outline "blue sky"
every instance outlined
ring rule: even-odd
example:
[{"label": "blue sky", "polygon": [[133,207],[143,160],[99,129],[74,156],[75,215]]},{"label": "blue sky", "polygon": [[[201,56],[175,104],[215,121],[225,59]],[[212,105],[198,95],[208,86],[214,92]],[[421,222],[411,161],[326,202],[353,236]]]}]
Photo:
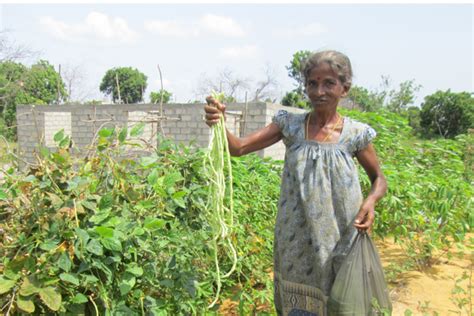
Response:
[{"label": "blue sky", "polygon": [[163,72],[165,88],[173,93],[175,102],[185,102],[201,98],[198,89],[204,78],[211,78],[226,69],[249,82],[251,91],[255,83],[264,77],[265,66],[271,69],[279,84],[272,93],[277,99],[294,87],[292,79],[288,77],[286,69],[293,53],[299,50],[337,49],[345,53],[351,58],[355,76],[354,84],[373,89],[379,88],[382,75],[390,76],[393,87],[406,80],[413,79],[422,86],[414,104],[420,104],[425,96],[438,90],[473,91],[473,4],[450,5],[446,4],[335,4],[221,4],[98,4],[0,4],[0,28],[10,30],[8,37],[41,53],[40,57],[64,68],[79,66],[84,78],[80,84],[82,97],[103,99],[99,89],[100,80],[107,70],[113,67],[126,66],[137,68],[148,76],[148,88],[146,94],[159,89],[159,77],[155,66],[159,63]]}]

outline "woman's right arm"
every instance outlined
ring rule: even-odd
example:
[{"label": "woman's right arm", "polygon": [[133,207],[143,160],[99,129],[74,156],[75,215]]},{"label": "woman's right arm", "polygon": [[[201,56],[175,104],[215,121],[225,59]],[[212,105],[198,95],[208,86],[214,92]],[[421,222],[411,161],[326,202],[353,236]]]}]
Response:
[{"label": "woman's right arm", "polygon": [[[240,156],[263,149],[272,145],[282,139],[283,136],[278,125],[271,123],[265,127],[250,134],[242,138],[236,136],[226,129],[227,136],[230,154],[233,156]],[[225,111],[225,105],[224,105],[211,97],[206,98],[206,99],[208,105],[205,106],[206,118],[206,124],[209,126],[216,124]]]}]

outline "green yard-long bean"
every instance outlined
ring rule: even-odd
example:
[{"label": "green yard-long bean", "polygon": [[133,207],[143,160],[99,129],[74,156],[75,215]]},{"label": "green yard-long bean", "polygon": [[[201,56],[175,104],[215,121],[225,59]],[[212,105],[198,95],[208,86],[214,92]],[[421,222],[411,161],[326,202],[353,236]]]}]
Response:
[{"label": "green yard-long bean", "polygon": [[[209,178],[209,188],[207,208],[209,224],[212,231],[213,237],[211,245],[213,249],[216,269],[216,281],[217,287],[215,297],[209,308],[213,307],[218,300],[221,288],[221,279],[230,276],[236,267],[237,259],[237,254],[231,239],[231,232],[233,225],[233,198],[231,161],[226,132],[224,117],[225,116],[221,115],[219,122],[211,127],[211,136],[208,150],[205,159],[205,163]],[[223,247],[232,260],[232,267],[227,273],[221,274],[218,255],[220,247]],[[219,101],[223,102],[223,94],[212,93],[212,96]]]}]

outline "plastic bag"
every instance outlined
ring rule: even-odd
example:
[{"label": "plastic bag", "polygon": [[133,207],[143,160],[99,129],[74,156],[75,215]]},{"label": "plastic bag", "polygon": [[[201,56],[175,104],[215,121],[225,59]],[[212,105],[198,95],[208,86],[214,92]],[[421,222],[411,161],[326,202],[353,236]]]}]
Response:
[{"label": "plastic bag", "polygon": [[358,233],[348,254],[342,263],[334,281],[328,301],[328,316],[344,316],[348,315],[355,316],[391,315],[392,307],[379,256],[375,247],[369,236],[365,233]]}]

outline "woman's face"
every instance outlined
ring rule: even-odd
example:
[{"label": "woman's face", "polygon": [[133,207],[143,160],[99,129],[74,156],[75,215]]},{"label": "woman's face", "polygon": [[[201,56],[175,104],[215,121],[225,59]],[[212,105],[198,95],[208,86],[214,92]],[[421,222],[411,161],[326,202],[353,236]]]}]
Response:
[{"label": "woman's face", "polygon": [[343,85],[342,84],[337,75],[328,64],[324,62],[312,69],[306,81],[305,87],[307,95],[310,100],[312,105],[315,110],[322,109],[329,109],[337,107],[340,98],[346,96],[349,88]]}]

